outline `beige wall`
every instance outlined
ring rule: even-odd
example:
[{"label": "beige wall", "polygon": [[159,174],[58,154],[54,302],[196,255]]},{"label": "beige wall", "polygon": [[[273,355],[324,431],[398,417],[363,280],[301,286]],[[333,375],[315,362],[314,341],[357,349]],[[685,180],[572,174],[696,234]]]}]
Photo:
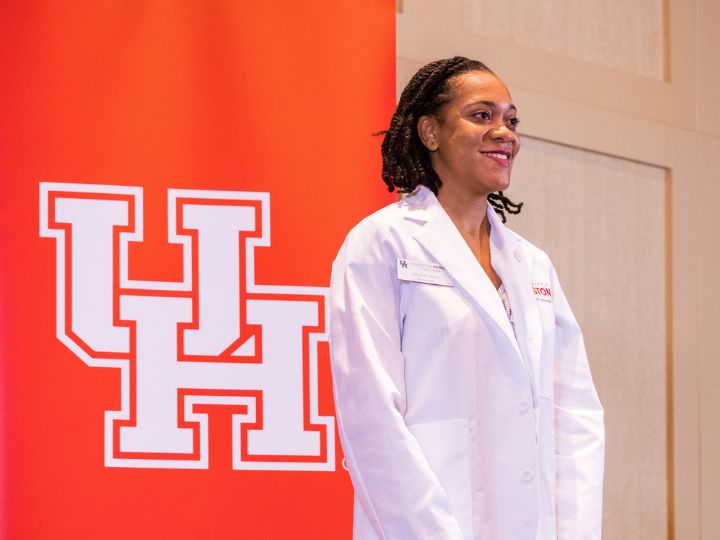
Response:
[{"label": "beige wall", "polygon": [[512,198],[525,201],[524,211],[510,225],[550,253],[585,332],[596,382],[607,412],[608,444],[604,539],[720,539],[720,534],[720,393],[720,346],[714,338],[720,319],[714,308],[720,304],[720,289],[714,285],[713,274],[720,264],[720,176],[713,160],[720,155],[720,36],[720,3],[715,0],[606,0],[600,3],[581,0],[510,0],[500,3],[483,0],[406,0],[398,3],[398,87],[402,87],[416,69],[427,61],[456,54],[482,59],[508,83],[520,113],[525,143],[514,172]]},{"label": "beige wall", "polygon": [[667,466],[669,455],[667,410],[668,394],[666,282],[667,278],[666,169],[524,136],[522,151],[513,172],[513,185],[509,193],[511,198],[524,201],[523,212],[509,221],[512,228],[547,251],[557,269],[564,289],[583,330],[595,382],[605,410],[607,443],[603,533],[605,539],[659,540],[667,538],[670,485]]}]

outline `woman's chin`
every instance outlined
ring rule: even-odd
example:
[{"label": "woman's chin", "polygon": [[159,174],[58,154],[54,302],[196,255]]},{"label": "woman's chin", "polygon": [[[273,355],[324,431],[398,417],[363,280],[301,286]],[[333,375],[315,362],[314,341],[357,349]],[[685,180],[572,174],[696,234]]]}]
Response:
[{"label": "woman's chin", "polygon": [[503,191],[507,190],[510,186],[510,179],[508,178],[507,180],[499,181],[494,183],[493,192]]}]

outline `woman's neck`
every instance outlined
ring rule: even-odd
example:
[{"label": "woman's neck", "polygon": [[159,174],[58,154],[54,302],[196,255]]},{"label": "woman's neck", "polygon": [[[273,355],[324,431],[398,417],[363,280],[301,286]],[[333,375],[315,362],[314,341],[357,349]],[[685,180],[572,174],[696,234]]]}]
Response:
[{"label": "woman's neck", "polygon": [[487,218],[487,210],[488,206],[487,195],[483,195],[469,196],[465,193],[459,193],[450,186],[443,185],[439,190],[437,198],[441,205],[464,237],[477,238],[475,239],[486,238],[489,236],[490,227]]},{"label": "woman's neck", "polygon": [[492,266],[490,242],[490,226],[487,216],[487,210],[488,206],[487,195],[480,197],[460,197],[450,189],[443,186],[438,193],[438,200],[453,222],[475,257],[496,289],[502,284],[502,279]]}]

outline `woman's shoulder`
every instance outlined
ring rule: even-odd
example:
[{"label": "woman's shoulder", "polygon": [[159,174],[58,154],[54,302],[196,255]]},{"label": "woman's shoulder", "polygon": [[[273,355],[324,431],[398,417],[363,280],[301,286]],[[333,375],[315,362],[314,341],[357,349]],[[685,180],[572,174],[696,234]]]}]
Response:
[{"label": "woman's shoulder", "polygon": [[362,235],[400,235],[411,232],[417,228],[417,222],[422,220],[426,213],[430,211],[431,202],[426,194],[430,191],[425,188],[406,195],[365,217],[352,228],[347,237]]},{"label": "woman's shoulder", "polygon": [[378,263],[394,265],[398,257],[404,256],[408,244],[412,242],[413,235],[421,225],[422,221],[419,216],[423,214],[426,203],[422,190],[418,190],[370,214],[353,226],[346,236],[337,258],[348,263]]}]

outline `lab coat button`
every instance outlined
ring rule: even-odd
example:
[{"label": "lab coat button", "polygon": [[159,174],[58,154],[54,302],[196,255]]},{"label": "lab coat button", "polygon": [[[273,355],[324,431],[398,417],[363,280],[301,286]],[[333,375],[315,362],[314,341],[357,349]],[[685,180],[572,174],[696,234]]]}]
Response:
[{"label": "lab coat button", "polygon": [[523,483],[528,484],[533,481],[534,476],[532,471],[528,470],[525,470],[522,474],[521,478]]},{"label": "lab coat button", "polygon": [[526,401],[521,401],[518,408],[520,414],[523,415],[527,413],[529,411],[530,407],[529,403]]}]

